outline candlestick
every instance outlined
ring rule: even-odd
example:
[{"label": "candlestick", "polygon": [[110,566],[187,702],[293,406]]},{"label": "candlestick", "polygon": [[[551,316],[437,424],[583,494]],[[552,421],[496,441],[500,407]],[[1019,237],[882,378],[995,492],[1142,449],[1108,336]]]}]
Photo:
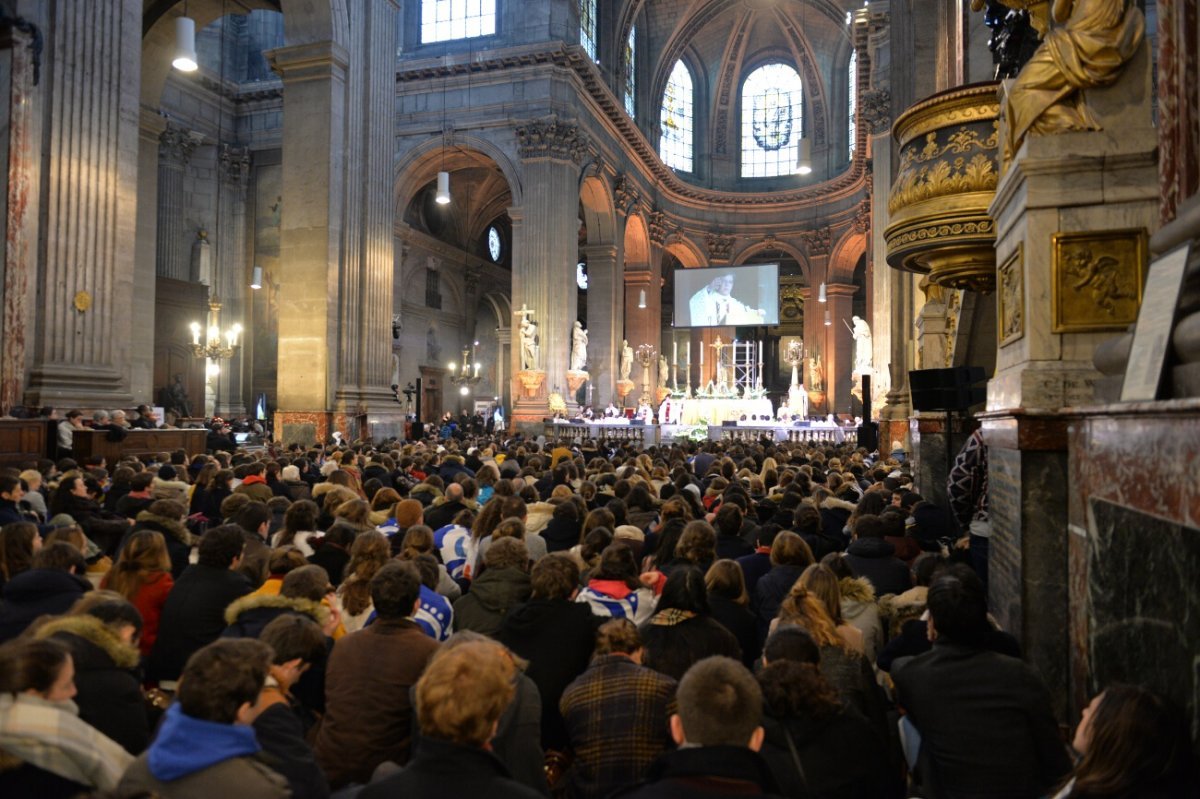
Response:
[{"label": "candlestick", "polygon": [[678,342],[673,337],[673,356],[672,360],[673,366],[677,367],[678,361],[678,357],[677,346]]}]

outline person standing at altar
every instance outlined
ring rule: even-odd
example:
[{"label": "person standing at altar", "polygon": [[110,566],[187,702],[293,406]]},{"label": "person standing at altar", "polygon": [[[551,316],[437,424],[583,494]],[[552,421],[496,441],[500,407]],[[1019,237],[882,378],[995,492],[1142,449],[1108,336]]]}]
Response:
[{"label": "person standing at altar", "polygon": [[610,401],[604,412],[604,418],[614,418],[620,416],[620,412],[616,405]]},{"label": "person standing at altar", "polygon": [[644,396],[639,402],[636,418],[640,419],[647,424],[653,424],[653,408]]},{"label": "person standing at altar", "polygon": [[677,424],[682,410],[682,401],[678,399],[674,399],[669,395],[664,398],[659,408],[658,416],[660,424]]},{"label": "person standing at altar", "polygon": [[776,413],[776,418],[781,421],[787,421],[791,419],[792,411],[786,398],[781,401]]}]

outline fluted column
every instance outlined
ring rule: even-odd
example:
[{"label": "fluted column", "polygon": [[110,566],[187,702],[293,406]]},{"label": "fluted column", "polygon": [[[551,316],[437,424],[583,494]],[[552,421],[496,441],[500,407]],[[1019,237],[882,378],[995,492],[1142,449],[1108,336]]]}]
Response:
[{"label": "fluted column", "polygon": [[827,307],[831,315],[832,325],[823,328],[825,332],[824,362],[828,395],[829,411],[838,414],[850,413],[851,408],[850,394],[853,363],[853,342],[851,333],[847,326],[850,322],[852,314],[852,299],[857,287],[846,284],[827,284]]},{"label": "fluted column", "polygon": [[188,132],[177,126],[169,124],[159,137],[157,177],[156,275],[185,281],[189,278],[191,237],[183,219],[184,197],[183,181],[185,169],[197,144],[196,140]]},{"label": "fluted column", "polygon": [[[217,162],[220,214],[216,250],[217,270],[214,292],[222,301],[221,328],[227,329],[236,323],[248,329],[245,300],[249,276],[246,260],[246,197],[250,166],[250,157],[248,149],[222,145],[219,149]],[[244,343],[250,333],[243,331],[242,344],[231,358],[220,364],[221,370],[218,381],[216,413],[225,416],[236,416],[246,413],[246,400],[243,389],[243,377],[246,361]]]},{"label": "fluted column", "polygon": [[345,128],[343,118],[348,57],[344,48],[331,41],[281,47],[268,53],[272,66],[282,77],[284,88],[283,108],[281,253],[276,434],[286,443],[308,443],[328,437],[331,383],[337,372],[338,296],[342,235]]},{"label": "fluted column", "polygon": [[603,407],[615,399],[615,382],[619,376],[620,351],[624,320],[623,283],[619,266],[619,255],[617,245],[587,245],[583,250],[588,266],[588,313],[587,326],[589,335],[587,368],[593,390],[591,399],[594,407]]},{"label": "fluted column", "polygon": [[40,92],[41,136],[37,146],[45,156],[37,205],[41,210],[41,246],[37,308],[39,319],[26,400],[32,404],[81,405],[87,407],[118,407],[129,403],[130,346],[149,347],[148,341],[132,341],[131,317],[137,194],[138,102],[142,29],[141,4],[60,2],[44,5],[46,45],[43,55]]},{"label": "fluted column", "polygon": [[[524,306],[532,311],[540,336],[540,362],[537,366],[547,372],[543,392],[567,392],[566,378],[572,327],[577,315],[575,274],[578,252],[578,183],[581,161],[588,148],[587,140],[575,126],[555,121],[529,123],[517,128],[516,135],[523,168],[524,202],[514,219],[513,238],[513,303],[515,310]],[[521,403],[516,403],[516,420],[525,423],[540,421],[546,407],[544,400],[539,396],[540,411],[529,407],[523,414]],[[519,332],[514,332],[513,347],[518,360],[520,356]],[[513,393],[520,397],[521,387],[516,385]]]}]

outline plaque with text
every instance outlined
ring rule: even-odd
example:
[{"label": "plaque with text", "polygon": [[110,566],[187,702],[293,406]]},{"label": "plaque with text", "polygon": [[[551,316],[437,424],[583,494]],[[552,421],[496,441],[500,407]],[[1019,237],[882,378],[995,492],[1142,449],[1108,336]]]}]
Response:
[{"label": "plaque with text", "polygon": [[1152,401],[1158,398],[1180,292],[1190,253],[1190,243],[1186,243],[1166,253],[1151,264],[1122,386],[1121,401]]}]

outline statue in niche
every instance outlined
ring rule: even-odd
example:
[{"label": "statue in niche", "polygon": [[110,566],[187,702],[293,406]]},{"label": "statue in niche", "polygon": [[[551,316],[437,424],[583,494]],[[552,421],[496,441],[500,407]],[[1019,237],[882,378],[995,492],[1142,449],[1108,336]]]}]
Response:
[{"label": "statue in niche", "polygon": [[520,325],[521,359],[523,369],[528,371],[537,369],[539,357],[539,346],[537,330],[537,324],[527,317],[523,316]]},{"label": "statue in niche", "polygon": [[821,360],[821,355],[818,353],[809,360],[809,366],[808,389],[815,391],[824,391],[824,369]]},{"label": "statue in niche", "polygon": [[182,375],[177,373],[174,377],[174,382],[166,389],[167,406],[165,410],[174,414],[177,418],[191,418],[191,413],[188,395],[184,385]]},{"label": "statue in niche", "polygon": [[860,317],[852,316],[853,326],[851,331],[854,341],[854,365],[853,374],[872,374],[872,335],[868,323]]},{"label": "statue in niche", "polygon": [[669,378],[669,366],[665,355],[660,355],[658,360],[659,362],[659,385],[666,385]]},{"label": "statue in niche", "polygon": [[570,370],[575,371],[584,371],[586,366],[587,360],[588,332],[579,321],[575,321],[572,333],[572,347],[570,357]]},{"label": "statue in niche", "polygon": [[435,325],[430,324],[427,330],[426,337],[426,360],[433,363],[439,363],[441,358],[441,349]]},{"label": "statue in niche", "polygon": [[622,346],[620,364],[620,380],[629,381],[632,370],[634,353],[627,340],[622,340]]}]

